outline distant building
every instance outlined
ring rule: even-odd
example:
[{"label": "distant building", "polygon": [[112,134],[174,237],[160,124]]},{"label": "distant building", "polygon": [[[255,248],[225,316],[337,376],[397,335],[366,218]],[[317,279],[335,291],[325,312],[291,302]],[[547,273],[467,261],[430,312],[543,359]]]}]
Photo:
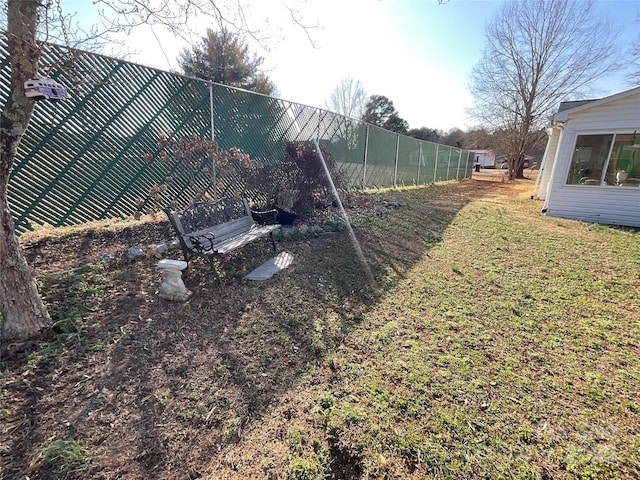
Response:
[{"label": "distant building", "polygon": [[496,156],[493,150],[469,150],[474,154],[474,158],[473,163],[474,165],[479,163],[482,168],[496,168]]}]

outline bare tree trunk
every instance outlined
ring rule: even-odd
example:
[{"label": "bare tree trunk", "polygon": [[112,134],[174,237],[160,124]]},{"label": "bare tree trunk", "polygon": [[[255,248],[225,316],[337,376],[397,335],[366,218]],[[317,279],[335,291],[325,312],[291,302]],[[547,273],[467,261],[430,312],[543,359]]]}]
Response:
[{"label": "bare tree trunk", "polygon": [[34,101],[24,95],[24,82],[28,79],[36,76],[39,57],[39,49],[36,43],[36,37],[40,0],[9,0],[7,6],[8,44],[11,61],[11,82],[9,96],[0,117],[0,313],[2,317],[2,350],[11,352],[39,337],[47,330],[50,322],[49,316],[40,296],[31,271],[22,252],[16,236],[7,198],[7,185],[20,141],[27,127],[33,110]]},{"label": "bare tree trunk", "polygon": [[[30,269],[22,252],[14,231],[11,216],[6,200],[6,188],[1,188],[0,197],[0,311],[4,320],[2,326],[3,341],[1,346],[4,353],[10,353],[38,338],[45,332],[50,322],[47,311],[41,299]],[[2,144],[3,152],[6,147]]]}]

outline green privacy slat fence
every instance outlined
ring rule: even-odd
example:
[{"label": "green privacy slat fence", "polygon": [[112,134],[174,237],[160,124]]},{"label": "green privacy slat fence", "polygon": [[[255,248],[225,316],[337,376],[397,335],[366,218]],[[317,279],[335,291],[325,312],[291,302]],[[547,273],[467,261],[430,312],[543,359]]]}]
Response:
[{"label": "green privacy slat fence", "polygon": [[[159,135],[170,132],[177,138],[198,137],[215,140],[223,150],[235,147],[246,153],[254,160],[276,163],[283,160],[286,142],[317,140],[331,153],[351,189],[426,184],[444,180],[470,178],[472,169],[470,152],[406,137],[327,111],[154,69],[103,56],[43,43],[40,70],[67,87],[71,98],[61,102],[41,101],[36,104],[30,125],[21,143],[9,183],[9,200],[17,232],[22,233],[39,224],[58,226],[71,225],[106,218],[125,218],[136,213],[138,199],[148,199],[150,189],[170,176],[176,180],[169,184],[165,199],[181,204],[187,204],[197,192],[206,190],[215,195],[238,190],[243,184],[242,174],[220,178],[218,190],[212,191],[212,168],[198,172],[194,185],[174,173],[175,165],[156,162],[148,166],[143,160],[145,154],[157,152]],[[6,102],[10,74],[6,37],[3,33],[0,37],[0,101]]]}]

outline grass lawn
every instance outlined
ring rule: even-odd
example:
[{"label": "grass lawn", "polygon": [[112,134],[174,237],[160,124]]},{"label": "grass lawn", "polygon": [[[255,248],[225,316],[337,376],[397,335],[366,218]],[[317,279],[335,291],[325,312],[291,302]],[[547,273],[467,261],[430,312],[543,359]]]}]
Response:
[{"label": "grass lawn", "polygon": [[381,193],[367,197],[373,203],[402,206],[379,208],[377,214],[354,218],[354,230],[283,240],[279,247],[295,255],[294,265],[267,282],[251,283],[241,277],[268,257],[268,245],[257,242],[220,262],[221,281],[208,273],[206,263],[195,262],[184,282],[195,294],[187,304],[168,303],[154,295],[160,280],[153,257],[133,262],[123,260],[58,274],[52,272],[73,269],[85,248],[94,257],[101,248],[118,254],[142,238],[150,244],[169,237],[166,221],[148,226],[117,225],[112,229],[25,238],[24,243],[58,330],[55,338],[2,365],[0,408],[0,477],[7,478],[324,479],[406,478],[640,479],[640,232],[542,216],[540,202],[530,200],[531,181],[508,183],[471,180],[423,188]]}]

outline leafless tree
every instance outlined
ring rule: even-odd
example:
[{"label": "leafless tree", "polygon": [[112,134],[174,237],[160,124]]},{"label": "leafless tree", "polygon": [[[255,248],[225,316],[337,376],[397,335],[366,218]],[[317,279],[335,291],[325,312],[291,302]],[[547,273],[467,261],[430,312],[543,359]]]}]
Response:
[{"label": "leafless tree", "polygon": [[468,149],[494,149],[494,139],[492,134],[484,128],[480,127],[477,127],[466,132],[464,138],[463,148]]},{"label": "leafless tree", "polygon": [[[631,45],[628,52],[629,68],[630,72],[628,78],[629,83],[633,86],[640,86],[640,33]],[[638,13],[636,17],[635,22],[640,24],[640,13]]]},{"label": "leafless tree", "polygon": [[634,86],[640,86],[640,36],[637,41],[633,44],[630,51],[633,59],[633,64],[634,68],[629,75],[628,79],[630,84]]},{"label": "leafless tree", "polygon": [[[8,182],[20,141],[29,124],[35,101],[25,95],[24,81],[38,76],[43,65],[39,65],[41,40],[51,40],[75,47],[86,45],[80,42],[103,42],[106,34],[129,30],[143,24],[164,26],[176,34],[189,33],[189,24],[196,16],[209,18],[216,23],[240,30],[256,38],[265,38],[261,31],[250,22],[245,0],[226,1],[222,0],[93,0],[101,16],[101,25],[83,32],[74,27],[73,16],[65,16],[58,0],[5,0],[4,7],[11,73],[8,97],[0,115],[0,352],[12,352],[49,331],[50,317],[40,296],[31,271],[22,252],[15,232],[7,197]],[[293,22],[304,27],[300,14],[293,6],[296,0],[283,0],[281,4],[286,8]]]},{"label": "leafless tree", "polygon": [[632,46],[630,50],[630,53],[633,59],[633,69],[628,77],[629,83],[634,86],[640,85],[640,37]]},{"label": "leafless tree", "polygon": [[509,163],[509,178],[522,177],[525,154],[534,146],[530,142],[540,137],[529,133],[542,130],[560,101],[573,97],[577,98],[589,92],[595,80],[606,76],[622,68],[620,50],[616,44],[618,32],[610,21],[594,14],[592,0],[577,2],[570,0],[512,0],[504,3],[497,15],[487,24],[485,34],[486,44],[482,57],[471,73],[470,90],[475,103],[471,113],[485,125],[502,132]]},{"label": "leafless tree", "polygon": [[358,124],[350,119],[359,119],[364,111],[368,96],[361,82],[350,76],[342,78],[331,93],[329,99],[324,101],[326,110],[338,113],[348,118],[341,119],[337,122],[335,136],[342,139],[347,148],[357,148],[358,138]]},{"label": "leafless tree", "polygon": [[329,101],[325,101],[325,107],[329,110],[354,119],[360,119],[364,112],[365,106],[368,100],[368,96],[361,82],[350,76],[342,79],[336,86],[330,95]]}]

